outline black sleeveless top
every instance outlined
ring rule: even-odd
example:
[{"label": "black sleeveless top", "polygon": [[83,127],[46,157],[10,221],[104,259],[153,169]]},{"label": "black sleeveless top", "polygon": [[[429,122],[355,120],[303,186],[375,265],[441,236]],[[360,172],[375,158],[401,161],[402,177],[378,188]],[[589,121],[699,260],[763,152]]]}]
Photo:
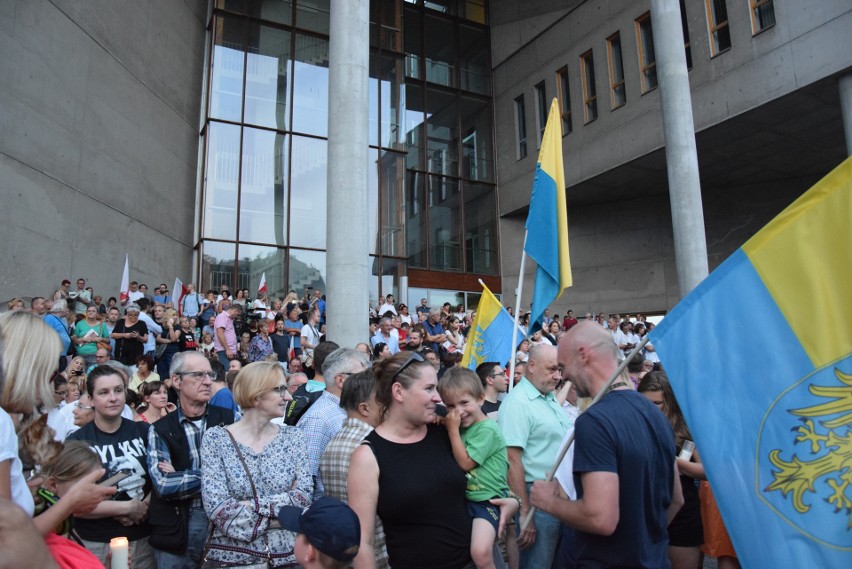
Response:
[{"label": "black sleeveless top", "polygon": [[428,424],[426,437],[419,442],[408,444],[393,443],[383,438],[373,431],[365,438],[376,458],[380,470],[377,514],[382,520],[386,534],[390,567],[397,569],[461,569],[470,563],[471,519],[467,512],[465,500],[466,475],[454,460],[448,435],[443,427]]}]

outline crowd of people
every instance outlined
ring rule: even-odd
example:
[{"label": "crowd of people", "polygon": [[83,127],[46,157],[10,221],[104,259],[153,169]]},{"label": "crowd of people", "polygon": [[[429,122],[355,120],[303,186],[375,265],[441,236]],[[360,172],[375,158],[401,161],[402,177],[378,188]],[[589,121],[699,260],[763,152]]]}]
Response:
[{"label": "crowd of people", "polygon": [[[549,315],[521,341],[512,361],[488,361],[471,370],[459,366],[475,315],[461,306],[430,307],[426,298],[412,311],[389,295],[373,309],[361,344],[341,347],[325,334],[326,300],[319,291],[250,300],[248,290],[196,292],[191,284],[176,304],[163,284],[149,297],[145,284],[131,283],[130,294],[104,302],[79,278],[73,292],[68,280],[50,297],[11,301],[0,322],[0,516],[20,519],[14,530],[0,524],[0,541],[25,549],[0,553],[0,567],[14,566],[19,554],[38,561],[37,567],[109,567],[112,539],[126,538],[132,568],[258,567],[455,568],[700,567],[702,545],[724,565],[737,563],[706,483],[700,457],[651,343],[632,353],[653,326],[641,316]],[[599,403],[585,409],[626,355],[632,356],[625,371]],[[572,435],[576,441],[560,464],[554,464],[562,446]],[[3,532],[19,532],[21,539],[10,541]],[[530,326],[528,314],[520,316],[525,332]],[[557,465],[555,480],[545,481]]]}]

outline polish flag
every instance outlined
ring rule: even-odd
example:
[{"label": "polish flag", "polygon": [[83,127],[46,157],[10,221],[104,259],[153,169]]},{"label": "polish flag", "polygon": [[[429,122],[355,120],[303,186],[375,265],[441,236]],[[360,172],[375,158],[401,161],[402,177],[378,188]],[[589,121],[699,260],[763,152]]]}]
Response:
[{"label": "polish flag", "polygon": [[176,277],[172,291],[172,304],[179,314],[181,313],[182,300],[188,291],[187,288],[178,277]]},{"label": "polish flag", "polygon": [[125,304],[129,299],[129,257],[126,253],[125,263],[120,287],[120,300],[121,304]]},{"label": "polish flag", "polygon": [[290,343],[288,353],[288,366],[290,361],[296,357],[295,349],[294,344],[294,337],[290,335]]},{"label": "polish flag", "polygon": [[258,289],[258,296],[260,296],[262,292],[264,295],[267,294],[267,286],[266,282],[265,271],[262,275],[260,283]]}]

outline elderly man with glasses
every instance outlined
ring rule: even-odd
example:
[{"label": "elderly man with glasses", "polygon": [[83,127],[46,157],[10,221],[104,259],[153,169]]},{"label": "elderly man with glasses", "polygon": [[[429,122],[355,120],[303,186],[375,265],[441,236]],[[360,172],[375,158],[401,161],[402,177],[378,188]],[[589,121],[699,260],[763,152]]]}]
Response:
[{"label": "elderly man with glasses", "polygon": [[201,472],[200,449],[203,436],[208,427],[234,423],[233,411],[209,404],[212,394],[212,384],[216,377],[209,360],[200,353],[187,351],[175,354],[170,368],[172,384],[178,393],[179,409],[154,423],[149,431],[148,468],[154,488],[149,509],[149,522],[152,528],[151,540],[158,568],[193,568],[198,566],[207,536],[208,520],[201,501]]}]

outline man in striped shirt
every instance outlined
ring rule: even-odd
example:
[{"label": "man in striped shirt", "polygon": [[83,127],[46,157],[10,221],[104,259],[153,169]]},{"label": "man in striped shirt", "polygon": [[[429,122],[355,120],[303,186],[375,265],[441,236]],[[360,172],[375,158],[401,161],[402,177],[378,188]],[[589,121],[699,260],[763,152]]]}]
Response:
[{"label": "man in striped shirt", "polygon": [[[349,377],[343,387],[340,399],[340,405],[347,414],[342,427],[327,445],[320,460],[319,471],[325,487],[325,495],[348,501],[347,479],[352,454],[365,438],[381,421],[383,410],[375,399],[376,379],[372,372],[368,369]],[[388,569],[388,559],[384,531],[381,522],[377,517],[375,536],[375,549],[376,569]]]}]

